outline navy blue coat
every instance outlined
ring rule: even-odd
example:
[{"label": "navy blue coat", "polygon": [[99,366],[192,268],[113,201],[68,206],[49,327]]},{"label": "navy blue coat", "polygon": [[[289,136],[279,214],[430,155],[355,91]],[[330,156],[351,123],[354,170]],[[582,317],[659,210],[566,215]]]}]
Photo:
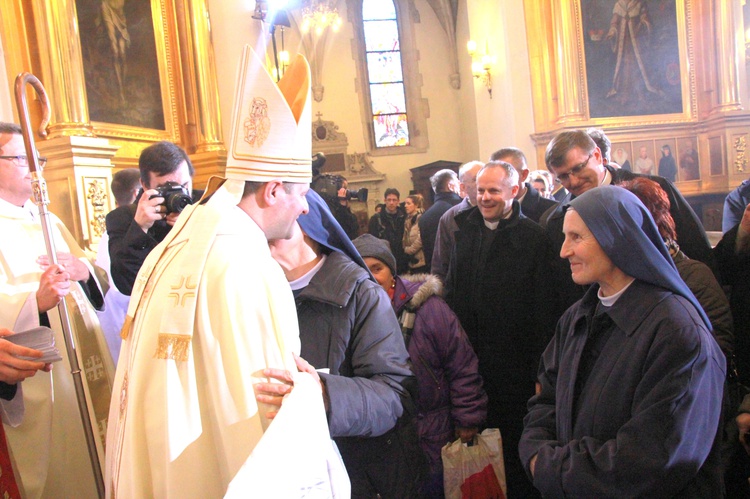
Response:
[{"label": "navy blue coat", "polygon": [[735,225],[739,224],[743,216],[745,208],[750,202],[750,179],[744,181],[735,189],[726,196],[723,207],[722,230],[725,233],[732,229]]},{"label": "navy blue coat", "polygon": [[537,223],[539,223],[541,216],[549,209],[557,204],[557,201],[545,198],[543,198],[537,189],[529,183],[525,183],[527,191],[521,202],[521,212],[528,218]]},{"label": "navy blue coat", "polygon": [[432,262],[432,257],[435,246],[439,222],[442,215],[452,207],[460,203],[462,199],[459,195],[453,192],[441,192],[435,194],[434,203],[423,214],[419,220],[419,226],[425,260],[428,264]]},{"label": "navy blue coat", "polygon": [[725,372],[724,357],[696,309],[688,300],[667,290],[636,280],[608,311],[615,327],[590,371],[587,381],[576,395],[576,379],[590,321],[597,303],[598,284],[591,286],[584,298],[569,309],[560,320],[555,336],[543,355],[538,377],[542,392],[531,399],[519,448],[521,459],[528,472],[531,459],[537,455],[533,482],[545,497],[723,497],[717,438]]}]

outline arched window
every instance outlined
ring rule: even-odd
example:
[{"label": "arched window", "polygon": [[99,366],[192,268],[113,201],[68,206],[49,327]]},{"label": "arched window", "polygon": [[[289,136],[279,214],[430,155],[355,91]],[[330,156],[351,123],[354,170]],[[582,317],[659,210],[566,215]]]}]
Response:
[{"label": "arched window", "polygon": [[375,148],[409,146],[409,132],[398,25],[395,7],[392,0],[363,0],[362,15],[371,108]]},{"label": "arched window", "polygon": [[[358,66],[363,122],[370,139],[370,152],[375,155],[423,152],[427,147],[425,112],[426,102],[422,102],[420,90],[421,80],[418,70],[418,59],[414,41],[413,24],[420,21],[408,7],[409,0],[359,0],[357,7],[354,11],[361,16],[357,19],[355,32],[359,38]],[[402,3],[406,8],[399,8]]]}]

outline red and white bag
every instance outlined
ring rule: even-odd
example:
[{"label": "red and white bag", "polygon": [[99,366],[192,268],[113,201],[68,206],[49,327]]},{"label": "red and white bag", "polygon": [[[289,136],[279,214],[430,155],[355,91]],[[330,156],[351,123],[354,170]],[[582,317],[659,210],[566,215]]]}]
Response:
[{"label": "red and white bag", "polygon": [[444,469],[444,486],[446,499],[505,499],[507,492],[502,445],[502,438],[498,428],[485,430],[475,437],[473,445],[463,444],[460,439],[443,447],[441,452]]}]

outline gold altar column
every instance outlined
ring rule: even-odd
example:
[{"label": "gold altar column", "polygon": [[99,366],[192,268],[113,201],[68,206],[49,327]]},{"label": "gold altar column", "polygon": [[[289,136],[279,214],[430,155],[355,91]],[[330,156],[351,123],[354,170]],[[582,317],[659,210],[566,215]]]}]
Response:
[{"label": "gold altar column", "polygon": [[185,87],[186,109],[190,131],[188,140],[193,142],[190,146],[190,157],[196,168],[195,184],[201,186],[213,175],[223,174],[227,155],[222,136],[221,118],[214,52],[211,39],[211,28],[208,7],[205,0],[181,0],[177,2],[178,23],[181,43],[185,44],[186,50],[181,51],[184,79],[194,83]]},{"label": "gold altar column", "polygon": [[737,26],[738,22],[742,23],[742,11],[739,5],[739,0],[715,0],[713,4],[714,10],[714,30],[717,79],[716,83],[717,89],[716,95],[717,101],[713,103],[712,113],[739,110],[743,109],[740,91],[740,76],[739,59],[744,56],[744,45],[743,41],[744,31],[742,25]]},{"label": "gold altar column", "polygon": [[557,77],[556,81],[558,104],[558,116],[557,123],[562,124],[578,121],[586,120],[584,93],[585,84],[583,67],[581,63],[583,50],[579,33],[583,31],[580,28],[579,2],[562,1],[564,2],[552,2],[554,50],[558,53],[555,59]]},{"label": "gold altar column", "polygon": [[84,249],[95,250],[105,229],[104,218],[114,206],[114,200],[110,193],[110,186],[113,166],[112,159],[119,147],[106,139],[95,137],[89,121],[82,57],[75,4],[75,0],[31,0],[37,42],[28,39],[29,45],[38,47],[38,56],[41,69],[40,78],[49,96],[52,115],[48,139],[36,141],[41,154],[49,158],[45,173],[50,195],[50,210],[60,217]]},{"label": "gold altar column", "polygon": [[48,162],[43,173],[50,192],[50,210],[57,215],[74,235],[82,248],[95,251],[105,229],[105,218],[107,213],[116,207],[110,188],[113,165],[112,160],[119,147],[102,138],[78,136],[59,136],[51,139],[36,142],[42,156],[47,156]]},{"label": "gold altar column", "polygon": [[42,74],[38,75],[45,87],[50,99],[52,117],[49,133],[50,138],[61,136],[93,136],[89,120],[80,43],[75,5],[75,0],[31,0],[42,69]]}]

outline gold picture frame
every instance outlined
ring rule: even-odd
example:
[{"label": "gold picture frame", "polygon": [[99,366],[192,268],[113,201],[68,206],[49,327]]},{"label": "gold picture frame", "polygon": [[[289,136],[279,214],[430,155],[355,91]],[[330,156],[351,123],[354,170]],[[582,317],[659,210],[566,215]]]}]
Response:
[{"label": "gold picture frame", "polygon": [[690,33],[692,29],[692,12],[685,9],[685,0],[615,0],[608,2],[593,0],[580,0],[580,35],[586,86],[586,107],[588,116],[599,126],[675,122],[692,120],[697,106],[695,80],[690,71],[695,65]]},{"label": "gold picture frame", "polygon": [[[536,134],[534,139],[544,145],[551,137],[549,133],[562,128],[583,128],[593,126],[606,129],[634,129],[646,126],[660,129],[675,126],[688,129],[698,118],[698,96],[696,76],[696,45],[694,38],[697,32],[693,0],[666,0],[674,9],[674,30],[679,58],[678,68],[673,68],[670,78],[678,78],[681,91],[681,111],[658,114],[630,115],[619,115],[592,117],[590,101],[589,76],[599,78],[611,85],[614,74],[594,65],[595,61],[586,59],[586,38],[605,43],[610,26],[599,21],[592,27],[586,6],[596,5],[605,11],[600,17],[613,16],[615,1],[576,0],[564,3],[554,0],[524,0],[529,51]],[[653,10],[658,10],[660,0],[644,0]]]},{"label": "gold picture frame", "polygon": [[[180,104],[183,100],[178,83],[181,79],[179,63],[178,32],[174,16],[175,7],[172,0],[131,0],[125,3],[125,8],[143,10],[146,6],[150,7],[151,23],[153,30],[153,49],[155,53],[156,73],[158,80],[158,95],[160,103],[160,109],[146,111],[159,111],[163,119],[163,129],[156,126],[142,126],[109,120],[97,120],[95,116],[89,116],[92,129],[97,136],[113,139],[118,141],[154,142],[164,140],[180,142],[181,131],[179,126]],[[96,37],[81,35],[80,36],[84,73],[91,74],[90,70],[87,66],[87,55],[102,49],[100,39],[97,47],[86,46]],[[79,32],[83,31],[87,24],[92,27],[89,19],[83,19],[82,7],[88,4],[101,6],[108,2],[100,0],[76,0],[78,11]],[[130,64],[138,64],[140,59],[146,59],[153,54],[140,54],[136,51],[127,54]],[[141,41],[139,46],[134,33],[129,43],[129,48],[137,47],[142,49],[149,45]],[[92,90],[92,82],[85,81],[88,105],[91,109]],[[101,31],[107,31],[106,21],[100,20],[97,27],[101,38]],[[129,81],[126,73],[126,85],[143,85],[143,81],[137,82]],[[110,38],[122,38],[115,26],[115,36]],[[116,80],[112,86],[112,92],[117,92]],[[138,102],[144,101],[139,97]]]}]

